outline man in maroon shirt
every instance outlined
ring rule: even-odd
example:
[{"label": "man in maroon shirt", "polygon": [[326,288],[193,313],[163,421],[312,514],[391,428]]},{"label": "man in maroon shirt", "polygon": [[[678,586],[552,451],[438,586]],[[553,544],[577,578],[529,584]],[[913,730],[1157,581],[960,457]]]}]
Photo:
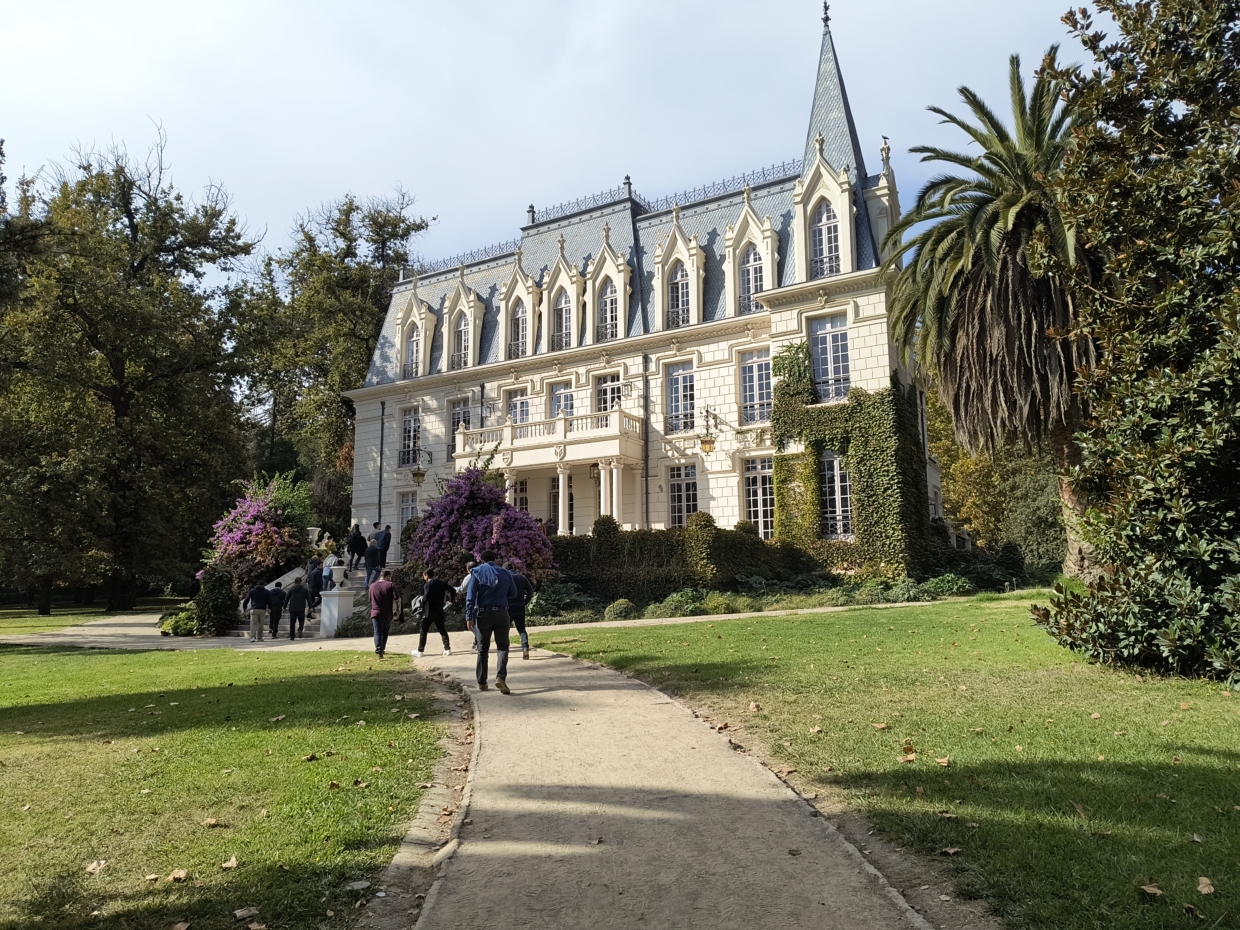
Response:
[{"label": "man in maroon shirt", "polygon": [[398,588],[391,580],[392,574],[391,570],[383,570],[379,580],[370,585],[369,596],[376,654],[382,660],[385,656],[386,646],[394,614],[397,621],[403,617],[403,609]]}]

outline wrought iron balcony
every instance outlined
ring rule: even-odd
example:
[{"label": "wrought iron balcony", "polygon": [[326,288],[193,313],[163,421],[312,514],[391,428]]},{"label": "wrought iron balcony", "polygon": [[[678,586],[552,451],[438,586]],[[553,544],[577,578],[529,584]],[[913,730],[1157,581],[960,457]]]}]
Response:
[{"label": "wrought iron balcony", "polygon": [[468,367],[468,352],[453,352],[450,358],[450,370],[456,370],[464,369]]},{"label": "wrought iron balcony", "polygon": [[666,432],[669,434],[681,433],[691,431],[695,428],[695,414],[692,412],[677,414],[671,414],[666,419]]},{"label": "wrought iron balcony", "polygon": [[601,343],[604,342],[612,341],[618,338],[619,332],[618,323],[614,321],[597,324],[597,341]]},{"label": "wrought iron balcony", "polygon": [[827,255],[829,256],[811,258],[810,265],[810,280],[816,280],[841,273],[840,257],[836,255]]},{"label": "wrought iron balcony", "polygon": [[430,463],[430,453],[415,446],[414,447],[400,450],[398,456],[398,467],[404,468],[411,467],[417,467],[420,462]]},{"label": "wrought iron balcony", "polygon": [[667,313],[667,329],[676,329],[689,325],[689,311],[687,307],[675,310],[669,310]]},{"label": "wrought iron balcony", "polygon": [[511,360],[518,359],[525,357],[527,353],[524,340],[517,340],[508,342],[507,358]]},{"label": "wrought iron balcony", "polygon": [[417,363],[406,362],[402,367],[402,379],[407,380],[418,377],[419,373]]},{"label": "wrought iron balcony", "polygon": [[553,351],[571,348],[571,333],[566,332],[551,334],[551,350]]},{"label": "wrought iron balcony", "polygon": [[758,295],[756,294],[744,294],[740,296],[738,311],[740,315],[746,315],[762,311],[763,309],[758,300]]},{"label": "wrought iron balcony", "polygon": [[846,399],[850,388],[850,380],[847,376],[838,378],[820,379],[815,380],[814,385],[820,402],[827,402]]},{"label": "wrought iron balcony", "polygon": [[744,424],[768,423],[771,419],[772,405],[770,401],[741,404],[741,419]]}]

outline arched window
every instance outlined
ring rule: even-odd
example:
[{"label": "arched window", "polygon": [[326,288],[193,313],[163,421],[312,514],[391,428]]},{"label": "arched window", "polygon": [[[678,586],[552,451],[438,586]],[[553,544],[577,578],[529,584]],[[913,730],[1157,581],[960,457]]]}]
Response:
[{"label": "arched window", "polygon": [[453,348],[449,367],[454,370],[466,368],[469,362],[469,346],[470,338],[468,317],[464,312],[458,316],[455,326],[453,336]]},{"label": "arched window", "polygon": [[527,353],[527,343],[528,321],[527,313],[523,300],[518,300],[512,309],[509,328],[508,359],[518,359],[524,357]]},{"label": "arched window", "polygon": [[668,295],[667,328],[672,330],[689,324],[689,275],[683,263],[677,262],[672,268],[669,276]]},{"label": "arched window", "polygon": [[814,280],[841,273],[838,218],[829,202],[823,199],[812,213],[810,235],[810,279]]},{"label": "arched window", "polygon": [[610,278],[603,283],[598,302],[598,342],[604,342],[613,340],[619,337],[619,305],[617,288]]},{"label": "arched window", "polygon": [[762,292],[764,287],[762,258],[756,246],[750,245],[745,251],[740,264],[740,291],[739,314],[748,314],[762,309],[754,298],[758,293]]},{"label": "arched window", "polygon": [[416,323],[411,323],[406,334],[404,363],[402,369],[402,379],[408,379],[414,378],[419,376],[420,342],[420,330]]},{"label": "arched window", "polygon": [[554,304],[552,318],[552,350],[571,348],[572,301],[566,289],[560,289],[557,294]]}]

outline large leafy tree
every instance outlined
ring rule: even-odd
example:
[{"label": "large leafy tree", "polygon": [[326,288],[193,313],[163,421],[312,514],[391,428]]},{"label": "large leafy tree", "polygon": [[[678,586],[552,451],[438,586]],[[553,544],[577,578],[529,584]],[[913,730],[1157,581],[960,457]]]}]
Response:
[{"label": "large leafy tree", "polygon": [[[1089,340],[1067,338],[1078,313],[1072,288],[1058,269],[1093,266],[1064,213],[1052,183],[1072,143],[1072,112],[1062,101],[1063,83],[1051,73],[1058,51],[1052,46],[1031,90],[1027,92],[1019,56],[1011,56],[1009,69],[1011,128],[969,87],[958,89],[973,121],[932,106],[930,110],[965,133],[978,149],[968,155],[928,146],[913,148],[928,162],[941,163],[957,170],[934,177],[920,191],[914,206],[887,235],[885,269],[901,268],[893,284],[891,323],[894,337],[916,353],[923,366],[934,376],[961,443],[971,452],[990,453],[1008,444],[1048,447],[1055,463],[1063,473],[1078,460],[1073,436],[1086,416],[1074,387],[1077,371],[1093,362]],[[1084,505],[1070,482],[1061,479],[1060,492],[1070,535],[1064,570],[1077,575],[1091,571],[1089,551],[1074,529]]]},{"label": "large leafy tree", "polygon": [[[47,558],[37,568],[63,582],[85,572],[107,572],[109,608],[132,608],[139,583],[188,575],[215,518],[227,503],[229,481],[245,471],[238,405],[233,396],[236,370],[230,352],[229,304],[222,288],[204,283],[208,271],[226,269],[252,249],[220,189],[212,188],[199,203],[190,203],[170,185],[160,145],[142,162],[119,150],[79,153],[74,166],[56,172],[41,192],[28,188],[15,212],[23,222],[40,224],[44,246],[24,263],[18,296],[0,307],[0,405],[24,418],[23,442],[0,441],[0,468],[20,491],[0,497],[3,525],[38,524]],[[24,561],[23,536],[0,535],[9,563]],[[78,570],[51,557],[76,554]],[[6,416],[0,428],[13,427],[13,418]]]},{"label": "large leafy tree", "polygon": [[1104,661],[1135,661],[1186,674],[1212,673],[1240,680],[1240,394],[1240,0],[1097,0],[1115,24],[1114,36],[1105,36],[1082,10],[1065,18],[1096,62],[1091,70],[1064,74],[1082,119],[1059,182],[1064,208],[1106,263],[1103,282],[1077,281],[1080,332],[1099,346],[1101,361],[1080,384],[1093,415],[1083,435],[1077,479],[1096,502],[1085,525],[1112,571],[1081,596],[1061,593],[1044,619],[1061,639]]},{"label": "large leafy tree", "polygon": [[341,534],[350,517],[354,409],[342,392],[361,386],[382,330],[392,290],[403,268],[409,265],[411,242],[431,221],[412,214],[413,198],[399,190],[393,196],[363,201],[350,195],[298,218],[289,249],[268,257],[249,285],[239,336],[239,350],[251,362],[249,400],[254,407],[265,407],[265,419],[258,443],[260,467],[287,468],[290,462],[280,456],[295,453],[301,472],[312,480],[317,521]]}]

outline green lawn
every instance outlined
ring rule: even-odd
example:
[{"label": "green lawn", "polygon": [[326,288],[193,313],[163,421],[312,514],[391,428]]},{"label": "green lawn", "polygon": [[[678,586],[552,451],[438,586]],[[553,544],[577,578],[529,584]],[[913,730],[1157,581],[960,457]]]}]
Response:
[{"label": "green lawn", "polygon": [[[131,653],[0,646],[0,927],[158,928],[189,920],[195,930],[238,926],[232,911],[250,906],[259,907],[258,922],[276,928],[344,926],[358,914],[347,882],[376,875],[391,860],[440,752],[441,725],[424,723],[432,708],[426,690],[408,669],[379,663],[370,655],[337,652],[241,653],[230,650]],[[95,859],[108,861],[98,876],[85,871]],[[187,870],[185,882],[168,880],[177,869]],[[221,868],[235,856],[236,868]]]},{"label": "green lawn", "polygon": [[[79,605],[55,603],[52,608],[52,615],[39,616],[36,610],[24,607],[0,607],[0,636],[5,636],[53,631],[117,615],[101,607],[86,607]],[[179,599],[149,598],[140,600],[135,613],[159,613],[183,602]]]},{"label": "green lawn", "polygon": [[[954,871],[958,895],[985,898],[1011,925],[1043,929],[1240,926],[1240,699],[1213,682],[1150,678],[1088,665],[1054,644],[1029,618],[1027,593],[895,609],[859,608],[839,613],[635,628],[538,632],[536,644],[623,669],[751,731],[811,782],[837,787],[892,843],[935,856]],[[1215,893],[1198,892],[1201,877],[1210,878]],[[1160,898],[1140,890],[1157,882]],[[916,759],[902,762],[907,743]]]}]

